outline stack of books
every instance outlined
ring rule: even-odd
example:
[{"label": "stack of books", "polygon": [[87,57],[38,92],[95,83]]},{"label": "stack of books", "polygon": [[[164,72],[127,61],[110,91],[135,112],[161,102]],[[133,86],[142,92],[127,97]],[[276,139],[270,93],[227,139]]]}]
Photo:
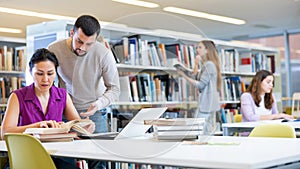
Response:
[{"label": "stack of books", "polygon": [[77,136],[77,132],[67,132],[69,131],[65,129],[67,128],[27,128],[24,133],[26,134],[30,134],[37,138],[38,139],[43,142],[62,142],[73,141]]},{"label": "stack of books", "polygon": [[159,118],[161,119],[151,120],[145,120],[145,124],[150,125],[152,125],[154,130],[153,135],[154,138],[158,140],[185,140],[198,139],[199,137],[202,133],[203,127],[205,120],[204,118],[179,118],[169,119]]},{"label": "stack of books", "polygon": [[26,134],[30,134],[37,138],[38,139],[43,142],[61,142],[72,141],[80,135],[87,135],[92,134],[83,128],[90,125],[94,123],[91,120],[87,119],[76,119],[62,124],[60,128],[27,128],[24,133]]}]

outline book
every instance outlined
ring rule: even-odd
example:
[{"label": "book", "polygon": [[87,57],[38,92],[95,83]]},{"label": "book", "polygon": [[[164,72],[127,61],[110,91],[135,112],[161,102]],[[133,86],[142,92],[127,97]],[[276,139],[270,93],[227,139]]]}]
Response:
[{"label": "book", "polygon": [[78,136],[77,133],[78,132],[71,132],[67,133],[61,133],[45,134],[33,134],[33,136],[41,140],[51,139],[58,138],[76,138]]},{"label": "book", "polygon": [[72,130],[76,131],[79,134],[92,134],[83,128],[93,123],[90,119],[75,119],[77,120],[72,120],[68,122],[61,124],[61,127],[59,128],[28,128],[23,132],[26,134],[51,134],[66,133],[70,132]]},{"label": "book", "polygon": [[154,131],[159,131],[157,132],[164,131],[198,131],[203,129],[203,126],[201,125],[176,125],[172,126],[160,125],[155,125],[154,127],[153,125]]},{"label": "book", "polygon": [[160,119],[148,120],[144,120],[144,124],[146,125],[150,125],[165,126],[173,126],[194,125],[199,125],[204,124],[205,120],[204,118],[172,118],[174,119],[158,118]]},{"label": "book", "polygon": [[54,138],[42,139],[38,139],[42,142],[70,142],[74,140],[74,138],[70,137],[66,137],[68,138]]},{"label": "book", "polygon": [[192,78],[196,76],[193,75],[193,70],[184,66],[184,65],[180,63],[176,63],[172,66],[174,67],[178,70],[180,70],[186,74],[184,75],[188,75],[187,76]]}]

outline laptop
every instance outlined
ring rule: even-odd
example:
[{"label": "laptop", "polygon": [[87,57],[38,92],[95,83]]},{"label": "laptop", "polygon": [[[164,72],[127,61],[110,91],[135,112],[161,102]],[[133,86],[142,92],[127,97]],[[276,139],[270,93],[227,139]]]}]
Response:
[{"label": "laptop", "polygon": [[116,140],[130,138],[135,137],[144,136],[145,134],[151,126],[152,125],[146,125],[144,124],[144,120],[148,120],[157,119],[167,110],[167,107],[163,107],[159,108],[142,108],[130,121],[120,132],[115,132],[97,133],[89,135],[84,135],[80,136],[81,138],[98,139],[103,139]]}]

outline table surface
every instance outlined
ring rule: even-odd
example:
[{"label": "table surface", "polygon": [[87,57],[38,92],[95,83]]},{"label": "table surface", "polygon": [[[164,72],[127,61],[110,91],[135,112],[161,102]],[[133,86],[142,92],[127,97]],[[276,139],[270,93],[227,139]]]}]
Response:
[{"label": "table surface", "polygon": [[[77,158],[125,162],[148,164],[155,164],[173,166],[178,166],[202,168],[242,168],[247,169],[268,167],[295,162],[300,160],[300,142],[298,139],[284,138],[261,138],[239,137],[213,136],[202,138],[209,144],[198,145],[199,142],[177,142],[157,141],[150,139],[137,139],[115,140],[77,140],[73,142],[64,142],[42,143],[52,156],[72,157]],[[5,141],[0,141],[0,151],[6,151]]]}]

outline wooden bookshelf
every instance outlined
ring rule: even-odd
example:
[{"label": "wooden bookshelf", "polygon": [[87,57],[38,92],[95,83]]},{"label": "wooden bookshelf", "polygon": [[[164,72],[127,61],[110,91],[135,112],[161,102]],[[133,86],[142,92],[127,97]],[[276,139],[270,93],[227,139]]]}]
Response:
[{"label": "wooden bookshelf", "polygon": [[4,37],[0,37],[0,81],[1,87],[0,91],[1,98],[0,107],[5,109],[7,100],[10,92],[19,88],[25,85],[25,80],[26,58],[26,46],[25,39],[17,38]]}]

